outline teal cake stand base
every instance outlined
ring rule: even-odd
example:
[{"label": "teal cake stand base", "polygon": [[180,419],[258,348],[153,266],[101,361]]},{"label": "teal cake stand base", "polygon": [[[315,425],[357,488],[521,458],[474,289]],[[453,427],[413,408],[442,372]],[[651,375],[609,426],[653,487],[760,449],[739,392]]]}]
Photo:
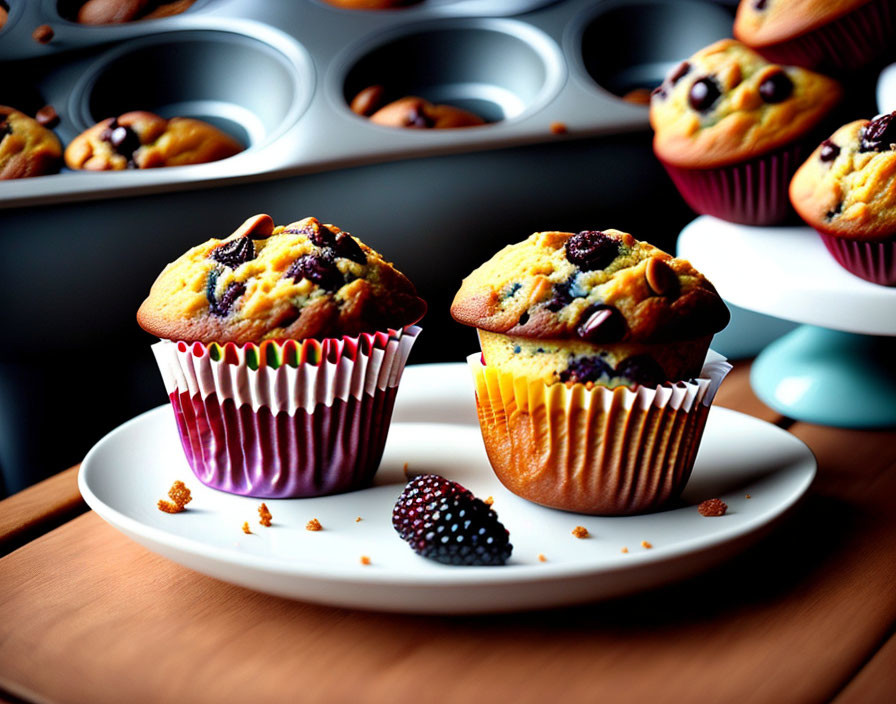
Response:
[{"label": "teal cake stand base", "polygon": [[807,325],[803,325],[773,342],[757,356],[751,370],[751,385],[757,396],[768,406],[788,417],[807,422],[845,428],[879,428],[896,426],[896,338],[854,334]]}]

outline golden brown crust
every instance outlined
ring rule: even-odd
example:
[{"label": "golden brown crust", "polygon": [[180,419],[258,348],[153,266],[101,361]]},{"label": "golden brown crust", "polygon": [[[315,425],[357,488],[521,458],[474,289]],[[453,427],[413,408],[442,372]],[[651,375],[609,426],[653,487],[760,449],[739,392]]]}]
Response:
[{"label": "golden brown crust", "polygon": [[841,17],[862,5],[867,4],[870,0],[826,0],[822,3],[817,0],[768,0],[758,9],[756,0],[741,0],[738,7],[733,29],[734,37],[751,47],[760,48],[801,36]]},{"label": "golden brown crust", "polygon": [[0,180],[34,177],[57,172],[61,164],[62,146],[55,134],[27,115],[13,108],[0,105]]},{"label": "golden brown crust", "polygon": [[[209,124],[196,119],[175,117],[167,120],[147,111],[132,111],[115,118],[107,118],[77,136],[65,150],[65,163],[72,169],[97,171],[133,168],[153,168],[205,163],[230,157],[243,150],[242,145],[225,133]],[[127,130],[121,133],[125,140],[122,146],[115,146],[111,136],[116,128]]]},{"label": "golden brown crust", "polygon": [[836,237],[872,241],[887,239],[896,233],[896,149],[884,148],[880,151],[862,149],[861,143],[864,130],[870,124],[870,120],[857,120],[841,127],[827,140],[821,143],[797,171],[790,185],[790,199],[799,216],[817,230]]},{"label": "golden brown crust", "polygon": [[[652,342],[695,339],[721,330],[728,322],[728,311],[712,285],[685,260],[674,258],[649,244],[617,230],[606,230],[597,234],[615,243],[616,254],[603,269],[584,269],[567,259],[567,244],[574,234],[566,232],[537,232],[526,240],[506,247],[464,279],[451,307],[451,314],[459,322],[487,331],[528,338],[563,340],[583,339],[582,327],[597,309],[611,309],[612,317],[621,316],[621,322],[615,325],[619,332],[603,342]],[[674,282],[661,294],[653,289],[647,275],[651,259],[659,260],[667,277]]]},{"label": "golden brown crust", "polygon": [[[838,83],[824,76],[801,68],[771,64],[739,42],[726,38],[696,53],[672,72],[655,92],[651,101],[650,120],[655,132],[653,146],[658,157],[675,166],[686,168],[715,168],[749,159],[781,147],[810,133],[840,100],[842,91]],[[696,110],[688,99],[695,83],[709,80],[718,92],[718,97],[703,110]],[[760,89],[766,81],[774,81],[782,73],[781,81],[791,84],[783,99],[764,97]]]},{"label": "golden brown crust", "polygon": [[402,327],[418,321],[427,307],[409,280],[376,252],[333,225],[324,225],[312,217],[274,229],[268,215],[253,216],[226,240],[212,239],[189,250],[160,274],[137,313],[138,323],[147,331],[163,339],[241,344],[272,339],[328,338]]}]

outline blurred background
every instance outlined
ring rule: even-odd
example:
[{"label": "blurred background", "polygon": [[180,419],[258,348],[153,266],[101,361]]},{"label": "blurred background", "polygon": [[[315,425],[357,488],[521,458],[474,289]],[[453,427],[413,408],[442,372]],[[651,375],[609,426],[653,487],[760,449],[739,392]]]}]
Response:
[{"label": "blurred background", "polygon": [[[159,271],[188,248],[211,237],[225,237],[251,214],[266,212],[282,225],[311,215],[351,232],[379,251],[410,277],[430,306],[410,363],[460,361],[477,346],[474,332],[453,322],[447,310],[462,278],[499,248],[537,231],[619,228],[674,253],[678,231],[694,217],[652,154],[645,96],[679,60],[731,32],[731,3],[696,0],[427,0],[400,10],[359,12],[335,8],[319,0],[272,4],[233,0],[198,0],[182,15],[109,27],[82,27],[72,20],[72,2],[9,0],[9,19],[0,34],[4,78],[0,102],[30,113],[51,103],[62,118],[55,130],[64,144],[95,121],[133,109],[206,118],[248,145],[246,152],[216,164],[103,174],[69,172],[0,184],[0,331],[0,495],[13,492],[79,462],[91,446],[118,424],[167,400],[150,349],[154,340],[137,326],[134,315]],[[404,130],[374,126],[348,109],[352,96],[371,82],[387,83],[391,91],[459,105],[480,113],[490,124],[468,130]],[[754,346],[792,326],[760,316],[747,316],[744,330]],[[739,342],[720,339],[722,353],[751,354]],[[31,35],[43,23],[53,28],[50,42],[36,42]],[[873,114],[873,106],[851,104],[856,115]]]}]

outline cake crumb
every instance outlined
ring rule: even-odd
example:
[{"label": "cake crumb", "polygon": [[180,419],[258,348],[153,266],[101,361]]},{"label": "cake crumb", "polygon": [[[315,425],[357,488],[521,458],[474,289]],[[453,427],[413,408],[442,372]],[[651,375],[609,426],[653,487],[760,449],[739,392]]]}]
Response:
[{"label": "cake crumb", "polygon": [[306,526],[306,530],[314,532],[323,530],[323,528],[321,524],[317,518],[313,518],[307,522]]},{"label": "cake crumb", "polygon": [[362,521],[362,517],[361,516],[357,516],[355,520],[356,523]]},{"label": "cake crumb", "polygon": [[750,494],[746,494],[745,497],[746,499],[750,499],[752,498]]},{"label": "cake crumb", "polygon": [[252,534],[248,521],[247,521],[243,523],[242,528],[243,532],[246,534]]},{"label": "cake crumb", "polygon": [[646,549],[650,549],[653,547],[651,543],[645,540],[641,540],[641,546]]},{"label": "cake crumb", "polygon": [[539,553],[537,557],[540,562],[546,562],[547,560],[546,556],[543,554]]},{"label": "cake crumb", "polygon": [[51,26],[47,24],[42,24],[35,28],[32,34],[32,39],[41,44],[47,44],[54,38],[55,34]]},{"label": "cake crumb", "polygon": [[621,549],[621,552],[625,554],[629,553],[629,549],[627,547],[623,546]]},{"label": "cake crumb", "polygon": [[409,479],[409,463],[405,462],[403,466],[403,473],[406,479]]},{"label": "cake crumb", "polygon": [[176,480],[172,485],[168,492],[168,496],[172,501],[159,500],[157,504],[158,509],[164,512],[172,514],[178,513],[184,511],[186,506],[192,499],[191,492],[182,481]]},{"label": "cake crumb", "polygon": [[360,557],[360,561],[362,565],[370,565],[371,563],[371,559],[368,555],[363,555]]},{"label": "cake crumb", "polygon": [[563,122],[559,121],[555,121],[550,124],[550,129],[551,133],[557,135],[564,134],[568,134],[568,129],[567,125]]},{"label": "cake crumb", "polygon": [[258,509],[258,511],[260,518],[259,523],[266,527],[270,527],[272,524],[272,515],[269,510],[265,503],[263,502]]},{"label": "cake crumb", "polygon": [[583,526],[576,526],[572,531],[573,536],[579,539],[584,539],[590,537],[589,531]]},{"label": "cake crumb", "polygon": [[636,88],[621,96],[623,100],[630,103],[647,106],[650,104],[651,96],[651,90],[644,88]]},{"label": "cake crumb", "polygon": [[484,501],[484,502],[487,506],[491,506],[494,504],[494,500],[493,496],[488,496]]},{"label": "cake crumb", "polygon": [[699,504],[698,511],[703,517],[715,517],[725,515],[728,506],[718,498],[716,498],[706,500]]},{"label": "cake crumb", "polygon": [[49,129],[56,127],[60,122],[60,118],[54,107],[48,104],[39,109],[35,114],[36,121],[41,125]]}]

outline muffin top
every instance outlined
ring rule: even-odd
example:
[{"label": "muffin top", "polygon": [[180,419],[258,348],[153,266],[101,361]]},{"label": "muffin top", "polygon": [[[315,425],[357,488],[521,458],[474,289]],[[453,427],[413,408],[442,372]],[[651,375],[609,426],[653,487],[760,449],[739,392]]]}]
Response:
[{"label": "muffin top", "polygon": [[838,18],[870,0],[741,0],[738,6],[733,31],[736,38],[753,47],[762,47],[804,34]]},{"label": "muffin top", "polygon": [[232,156],[243,150],[242,146],[229,135],[201,120],[177,117],[166,119],[146,111],[132,111],[115,118],[107,118],[81,133],[65,149],[65,164],[73,169],[98,171],[177,166],[212,162]]},{"label": "muffin top", "polygon": [[896,233],[896,111],[870,120],[857,120],[841,127],[828,139],[821,143],[796,173],[790,184],[790,198],[798,214],[815,228],[831,235],[866,240],[884,239]]},{"label": "muffin top", "polygon": [[755,157],[782,146],[810,131],[841,98],[840,84],[824,76],[798,67],[780,66],[769,62],[737,41],[725,39],[706,47],[673,69],[653,94],[650,107],[650,121],[655,132],[653,145],[656,155],[671,164],[687,168],[713,168]]},{"label": "muffin top", "polygon": [[611,230],[599,231],[535,233],[522,242],[505,247],[464,279],[450,309],[456,321],[488,331],[526,338],[585,341],[590,343],[663,342],[693,339],[715,333],[726,325],[730,314],[712,285],[685,260],[676,258],[623,232]]},{"label": "muffin top", "polygon": [[38,176],[58,171],[61,164],[62,147],[58,138],[34,119],[13,108],[0,105],[0,179],[13,179]]},{"label": "muffin top", "polygon": [[269,215],[255,215],[226,239],[212,239],[191,249],[163,269],[136,315],[141,327],[160,338],[193,342],[244,343],[275,339],[327,338],[402,327],[417,321],[427,308],[410,281],[375,251],[334,225],[323,225],[312,216],[286,226],[275,226]]}]

